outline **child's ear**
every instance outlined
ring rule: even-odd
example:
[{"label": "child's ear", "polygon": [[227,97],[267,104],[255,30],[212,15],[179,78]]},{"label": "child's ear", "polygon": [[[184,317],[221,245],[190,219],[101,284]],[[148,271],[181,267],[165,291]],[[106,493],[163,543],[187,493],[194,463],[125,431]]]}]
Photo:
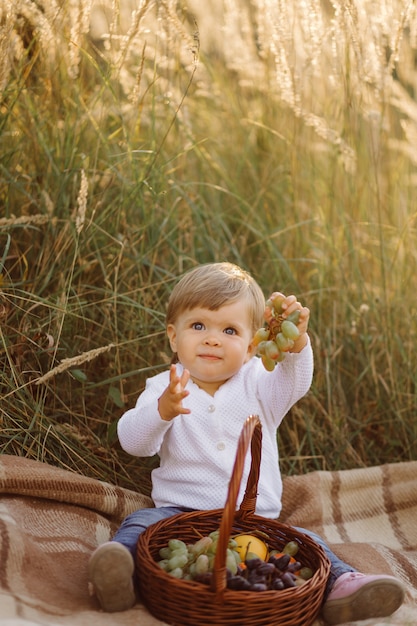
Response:
[{"label": "child's ear", "polygon": [[254,345],[253,342],[251,342],[248,347],[247,357],[246,358],[245,362],[249,361],[250,359],[251,358],[256,355],[257,351],[257,346]]},{"label": "child's ear", "polygon": [[177,352],[176,335],[176,330],[174,324],[169,324],[166,331],[170,344],[171,350],[175,353]]}]

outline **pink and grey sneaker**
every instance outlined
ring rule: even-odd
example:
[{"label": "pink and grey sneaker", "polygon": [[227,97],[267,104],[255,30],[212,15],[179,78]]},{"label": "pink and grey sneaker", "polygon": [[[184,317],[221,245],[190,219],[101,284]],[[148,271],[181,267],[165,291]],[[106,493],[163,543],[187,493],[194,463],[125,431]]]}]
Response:
[{"label": "pink and grey sneaker", "polygon": [[114,612],[123,611],[131,608],[136,603],[136,594],[134,588],[133,578],[134,568],[134,560],[129,550],[123,545],[115,541],[110,541],[102,544],[93,552],[88,565],[88,574],[90,594],[96,596],[102,609],[107,612]]},{"label": "pink and grey sneaker", "polygon": [[387,617],[396,611],[404,601],[405,589],[401,582],[392,576],[384,575],[367,575],[357,572],[348,572],[339,577],[336,581],[323,606],[321,614],[326,623],[330,625],[344,624],[348,622],[378,617]]}]

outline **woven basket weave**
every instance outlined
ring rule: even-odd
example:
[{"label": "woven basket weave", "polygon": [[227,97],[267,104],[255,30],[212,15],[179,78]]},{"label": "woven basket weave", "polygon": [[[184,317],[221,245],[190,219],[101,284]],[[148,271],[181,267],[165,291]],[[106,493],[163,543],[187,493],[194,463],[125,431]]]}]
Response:
[{"label": "woven basket weave", "polygon": [[[136,568],[141,599],[150,612],[157,618],[174,626],[197,626],[201,624],[216,626],[310,626],[319,613],[330,568],[330,564],[322,549],[310,537],[276,521],[254,514],[261,455],[261,426],[257,416],[249,416],[245,423],[240,436],[233,470],[224,509],[191,512],[179,514],[151,525],[139,537],[137,548]],[[281,550],[288,541],[296,541],[300,547],[296,558],[315,573],[306,583],[298,587],[277,591],[235,591],[226,588],[226,553],[229,537],[239,533],[256,534],[256,530],[267,534],[269,548]],[[211,586],[202,583],[174,578],[160,568],[157,562],[160,558],[159,549],[166,546],[170,539],[180,539],[186,543],[194,543],[201,537],[220,528]],[[238,511],[236,507],[246,454],[251,444],[251,467],[243,500]]]}]

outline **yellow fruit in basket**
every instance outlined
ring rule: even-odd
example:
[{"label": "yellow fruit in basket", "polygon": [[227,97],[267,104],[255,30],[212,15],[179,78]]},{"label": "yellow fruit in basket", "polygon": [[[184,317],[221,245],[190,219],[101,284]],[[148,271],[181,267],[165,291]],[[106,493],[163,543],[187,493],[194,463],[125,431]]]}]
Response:
[{"label": "yellow fruit in basket", "polygon": [[237,544],[234,549],[240,556],[243,562],[246,558],[248,553],[254,554],[261,559],[265,560],[268,554],[268,548],[267,544],[257,537],[253,535],[247,534],[241,534],[233,537]]}]

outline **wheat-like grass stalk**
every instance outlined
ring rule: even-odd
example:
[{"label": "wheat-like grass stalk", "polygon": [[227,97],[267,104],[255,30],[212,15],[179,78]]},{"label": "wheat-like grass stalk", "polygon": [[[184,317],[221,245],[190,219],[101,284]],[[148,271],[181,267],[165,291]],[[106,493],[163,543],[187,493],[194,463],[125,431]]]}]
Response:
[{"label": "wheat-like grass stalk", "polygon": [[14,20],[11,8],[11,3],[9,0],[5,0],[4,10],[0,14],[0,93],[3,93],[8,82],[12,67],[13,59],[17,57],[16,45],[17,43],[13,32]]},{"label": "wheat-like grass stalk", "polygon": [[68,9],[70,22],[70,40],[68,46],[69,59],[68,70],[68,74],[70,78],[75,79],[78,77],[81,58],[81,54],[82,42],[84,35],[88,33],[90,28],[90,18],[93,2],[93,0],[70,0]]},{"label": "wheat-like grass stalk", "polygon": [[34,215],[24,215],[17,217],[4,218],[0,218],[0,227],[4,227],[4,228],[17,226],[28,225],[41,225],[49,223],[51,221],[51,217],[49,215],[39,214]]},{"label": "wheat-like grass stalk", "polygon": [[[59,31],[59,19],[60,9],[53,1],[46,13],[41,7],[31,0],[14,0],[10,2],[6,0],[6,12],[9,11],[9,15],[11,15],[15,25],[19,24],[19,18],[24,20],[30,27],[33,31],[36,37],[36,44],[39,45],[44,54],[44,58],[47,62],[49,69],[53,68],[56,51],[57,37],[56,27]],[[24,50],[24,45],[20,45],[20,51]],[[18,30],[15,30],[16,35]]]},{"label": "wheat-like grass stalk", "polygon": [[136,44],[138,34],[140,33],[140,29],[143,18],[150,13],[155,4],[155,0],[141,0],[139,8],[132,12],[131,23],[128,32],[122,37],[119,54],[115,64],[118,71],[120,71],[124,64],[128,55],[130,46]]},{"label": "wheat-like grass stalk", "polygon": [[78,235],[80,234],[84,226],[85,222],[87,208],[88,188],[88,182],[86,174],[84,168],[81,171],[81,178],[80,187],[77,199],[77,205],[75,221],[76,229]]},{"label": "wheat-like grass stalk", "polygon": [[86,363],[109,351],[115,347],[113,343],[111,343],[105,346],[87,351],[74,357],[62,359],[58,366],[55,367],[44,375],[32,381],[37,385],[44,384],[52,378],[64,372]]},{"label": "wheat-like grass stalk", "polygon": [[192,52],[194,64],[198,61],[198,55],[200,44],[198,33],[195,32],[191,35],[178,17],[177,12],[177,5],[176,1],[170,0],[160,0],[159,6],[159,10],[164,9],[161,12],[161,18],[165,18],[173,27],[173,31],[185,41],[187,49]]},{"label": "wheat-like grass stalk", "polygon": [[225,48],[225,59],[229,68],[238,72],[240,80],[247,82],[254,78],[256,72],[261,66],[257,61],[255,34],[257,24],[253,22],[254,16],[250,11],[249,6],[244,5],[237,0],[224,0],[224,26],[222,30],[222,41]]}]

